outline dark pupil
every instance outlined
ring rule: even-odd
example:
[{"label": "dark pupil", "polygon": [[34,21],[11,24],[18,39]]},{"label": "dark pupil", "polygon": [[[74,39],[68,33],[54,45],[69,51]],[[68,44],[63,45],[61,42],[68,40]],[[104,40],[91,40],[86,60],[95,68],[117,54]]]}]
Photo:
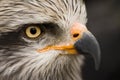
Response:
[{"label": "dark pupil", "polygon": [[35,35],[37,31],[36,28],[31,28],[30,31],[30,33],[34,35],[34,33]]}]

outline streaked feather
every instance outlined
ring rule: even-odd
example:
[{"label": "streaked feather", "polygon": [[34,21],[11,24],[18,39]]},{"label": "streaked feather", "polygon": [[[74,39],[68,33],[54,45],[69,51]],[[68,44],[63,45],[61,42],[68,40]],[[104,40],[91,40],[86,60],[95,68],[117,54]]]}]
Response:
[{"label": "streaked feather", "polygon": [[[59,55],[62,53],[58,51],[50,51],[46,53],[39,54],[34,51],[33,50],[37,47],[42,48],[47,45],[54,44],[57,42],[59,43],[61,41],[65,42],[66,41],[70,39],[59,38],[61,39],[57,40],[46,33],[47,39],[43,38],[40,42],[26,40],[17,34],[20,32],[17,32],[18,28],[23,27],[24,24],[36,24],[47,23],[53,23],[57,24],[66,34],[68,30],[74,21],[81,22],[79,23],[86,24],[87,21],[86,16],[86,12],[85,5],[83,1],[84,0],[0,0],[0,50],[0,80],[80,80],[82,79],[81,74],[81,65],[82,67],[84,57],[81,55],[76,55],[72,56],[68,55]],[[65,38],[68,36],[64,36]],[[6,37],[9,36],[11,37]]]}]

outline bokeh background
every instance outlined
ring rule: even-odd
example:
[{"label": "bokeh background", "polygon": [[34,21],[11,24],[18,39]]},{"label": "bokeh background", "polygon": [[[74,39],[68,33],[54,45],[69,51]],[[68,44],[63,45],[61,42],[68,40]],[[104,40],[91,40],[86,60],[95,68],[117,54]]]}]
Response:
[{"label": "bokeh background", "polygon": [[86,61],[86,63],[83,69],[83,76],[84,80],[120,80],[120,0],[85,0],[86,5],[88,14],[88,21],[87,26],[91,32],[95,35],[100,44],[101,48],[101,64],[99,70],[96,71],[94,67],[94,64],[91,58],[88,58]]}]

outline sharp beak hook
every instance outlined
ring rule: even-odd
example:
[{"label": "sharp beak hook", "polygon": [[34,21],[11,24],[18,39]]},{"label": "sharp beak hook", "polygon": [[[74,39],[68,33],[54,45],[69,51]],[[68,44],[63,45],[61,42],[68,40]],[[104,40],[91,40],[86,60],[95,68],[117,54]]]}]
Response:
[{"label": "sharp beak hook", "polygon": [[101,51],[100,53],[100,47],[96,39],[92,34],[93,33],[88,32],[84,32],[82,37],[78,40],[76,42],[74,45],[78,53],[82,53],[81,52],[90,54],[93,58],[95,62],[95,66],[97,70],[98,69],[100,64],[100,55]]}]

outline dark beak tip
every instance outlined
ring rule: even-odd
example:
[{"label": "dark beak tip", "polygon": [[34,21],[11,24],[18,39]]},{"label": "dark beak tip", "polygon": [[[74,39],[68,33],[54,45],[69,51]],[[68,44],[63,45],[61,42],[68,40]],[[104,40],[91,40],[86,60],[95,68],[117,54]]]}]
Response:
[{"label": "dark beak tip", "polygon": [[100,58],[101,55],[99,54],[101,54],[100,49],[100,47],[97,40],[96,39],[91,33],[84,33],[82,38],[77,41],[74,46],[75,46],[75,47],[79,54],[81,52],[90,54],[94,59],[95,63],[95,67],[97,71],[99,69],[100,61],[101,56]]},{"label": "dark beak tip", "polygon": [[[96,70],[98,70],[100,66],[101,61],[100,63],[101,59],[101,54],[100,47],[98,47],[97,53],[95,54],[97,54],[94,59],[95,59],[95,64]],[[97,57],[96,58],[96,56],[97,56]]]}]

